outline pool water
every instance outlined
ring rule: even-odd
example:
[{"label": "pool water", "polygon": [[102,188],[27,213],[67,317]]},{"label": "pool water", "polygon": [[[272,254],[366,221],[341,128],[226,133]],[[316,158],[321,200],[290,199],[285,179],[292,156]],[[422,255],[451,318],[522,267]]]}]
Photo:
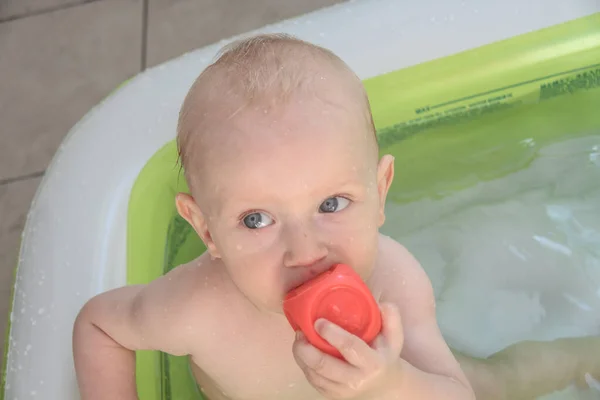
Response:
[{"label": "pool water", "polygon": [[[421,262],[432,281],[436,297],[438,322],[447,341],[453,348],[477,357],[485,357],[514,343],[525,340],[550,340],[562,337],[600,335],[600,129],[574,138],[568,138],[538,149],[538,157],[526,167],[501,178],[479,183],[442,198],[426,198],[404,204],[389,203],[386,208],[389,221],[383,228],[383,232],[403,243]],[[586,398],[584,392],[574,396],[571,388],[556,398]],[[523,146],[535,145],[524,141]],[[598,397],[600,393],[588,394]]]}]

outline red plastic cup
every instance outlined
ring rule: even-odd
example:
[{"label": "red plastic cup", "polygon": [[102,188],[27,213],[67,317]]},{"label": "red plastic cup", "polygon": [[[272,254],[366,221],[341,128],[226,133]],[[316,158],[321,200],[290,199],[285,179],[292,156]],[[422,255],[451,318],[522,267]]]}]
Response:
[{"label": "red plastic cup", "polygon": [[301,330],[310,343],[322,351],[339,358],[343,358],[339,351],[320,336],[313,327],[317,319],[323,318],[332,322],[347,331],[359,337],[367,343],[371,343],[380,331],[381,327],[381,314],[377,303],[365,283],[353,269],[344,264],[336,264],[332,268],[289,292],[286,296],[283,303],[283,310],[290,324],[295,331]]}]

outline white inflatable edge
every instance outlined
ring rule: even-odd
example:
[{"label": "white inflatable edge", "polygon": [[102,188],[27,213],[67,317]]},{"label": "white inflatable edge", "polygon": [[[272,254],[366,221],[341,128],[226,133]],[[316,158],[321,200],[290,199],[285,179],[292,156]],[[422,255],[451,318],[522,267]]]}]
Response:
[{"label": "white inflatable edge", "polygon": [[[127,204],[131,187],[144,164],[163,145],[174,138],[178,110],[186,92],[198,73],[209,64],[225,41],[193,52],[144,72],[92,110],[72,129],[57,152],[37,192],[24,230],[16,281],[6,376],[5,400],[39,399],[78,399],[71,349],[71,331],[75,316],[86,300],[100,292],[125,284],[125,241]],[[286,32],[331,49],[343,58],[362,79],[591,14],[600,11],[598,0],[542,0],[493,2],[482,0],[424,0],[417,2],[390,0],[365,0],[345,3],[260,29],[256,32]]]}]

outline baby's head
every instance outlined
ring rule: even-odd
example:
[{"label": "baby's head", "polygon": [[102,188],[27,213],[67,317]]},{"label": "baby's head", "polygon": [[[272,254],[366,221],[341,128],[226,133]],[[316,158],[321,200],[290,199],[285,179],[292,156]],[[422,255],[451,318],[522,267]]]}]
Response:
[{"label": "baby's head", "polygon": [[384,221],[383,209],[388,189],[393,177],[393,157],[378,158],[378,148],[368,100],[362,83],[343,61],[329,51],[285,35],[260,35],[227,46],[215,63],[202,72],[191,88],[181,109],[178,130],[178,145],[191,195],[181,194],[177,197],[178,211],[195,229],[206,245],[212,257],[221,259],[235,285],[259,308],[280,311],[282,299],[286,292],[338,262],[350,264],[364,279],[368,279],[375,262],[378,248],[378,229]]}]

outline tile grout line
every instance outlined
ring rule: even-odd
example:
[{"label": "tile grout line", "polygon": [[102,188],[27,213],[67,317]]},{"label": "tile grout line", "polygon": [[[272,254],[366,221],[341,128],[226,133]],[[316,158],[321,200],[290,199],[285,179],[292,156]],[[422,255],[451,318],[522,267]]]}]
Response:
[{"label": "tile grout line", "polygon": [[34,16],[37,16],[53,12],[67,9],[72,8],[90,3],[101,1],[102,0],[85,0],[75,3],[65,4],[24,13],[6,17],[4,18],[0,17],[0,23],[9,22],[18,20]]},{"label": "tile grout line", "polygon": [[141,53],[140,70],[143,71],[147,68],[147,52],[148,30],[148,24],[149,4],[149,0],[143,0],[142,11],[142,21],[141,44]]},{"label": "tile grout line", "polygon": [[44,175],[45,174],[45,170],[28,174],[9,178],[0,179],[0,186],[6,185],[17,182],[23,181],[40,177]]}]

